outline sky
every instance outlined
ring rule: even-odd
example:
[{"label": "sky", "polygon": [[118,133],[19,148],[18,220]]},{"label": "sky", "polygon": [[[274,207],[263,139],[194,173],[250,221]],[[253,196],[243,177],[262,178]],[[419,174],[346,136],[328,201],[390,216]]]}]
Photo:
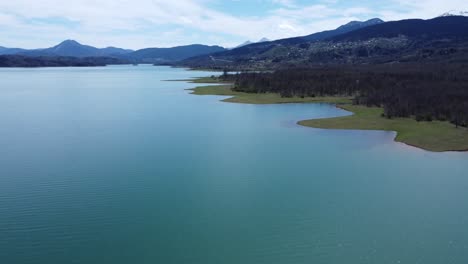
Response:
[{"label": "sky", "polygon": [[305,35],[334,28],[354,20],[365,20],[377,17],[387,21],[411,18],[433,18],[451,10],[468,11],[468,0],[382,0],[378,1],[364,0],[195,0],[75,0],[71,1],[55,0],[0,0],[0,46],[27,48],[43,48],[53,46],[66,39],[73,39],[85,44],[101,47],[114,46],[135,49],[150,47],[168,47],[191,44],[220,45],[226,47],[233,47],[248,40],[256,41],[262,38],[275,39]]}]

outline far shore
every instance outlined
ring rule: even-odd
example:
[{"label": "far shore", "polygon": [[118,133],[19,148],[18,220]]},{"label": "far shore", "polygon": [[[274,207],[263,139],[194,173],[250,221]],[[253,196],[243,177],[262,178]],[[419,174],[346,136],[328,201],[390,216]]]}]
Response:
[{"label": "far shore", "polygon": [[305,120],[297,122],[300,125],[313,128],[328,129],[351,130],[369,130],[392,131],[396,132],[395,141],[432,152],[463,151],[468,151],[468,129],[459,127],[457,128],[448,122],[437,121],[427,122],[419,122],[411,118],[396,118],[390,119],[382,117],[383,109],[378,107],[369,107],[358,105],[352,105],[352,97],[308,97],[302,98],[296,97],[286,98],[279,95],[270,93],[260,94],[254,94],[232,91],[233,84],[228,82],[224,82],[217,77],[210,77],[196,78],[185,80],[177,80],[200,84],[212,84],[208,86],[199,86],[190,90],[193,95],[208,95],[229,96],[222,102],[252,104],[272,104],[295,103],[326,103],[333,104],[340,108],[353,113],[353,115],[333,118]]}]

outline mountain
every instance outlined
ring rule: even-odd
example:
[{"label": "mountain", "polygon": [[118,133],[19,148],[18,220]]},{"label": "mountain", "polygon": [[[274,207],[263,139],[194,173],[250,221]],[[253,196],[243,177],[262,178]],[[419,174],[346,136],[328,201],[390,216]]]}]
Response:
[{"label": "mountain", "polygon": [[105,48],[101,49],[87,45],[83,45],[78,42],[74,40],[66,40],[53,47],[44,49],[29,50],[16,53],[17,54],[25,56],[60,56],[83,57],[111,57],[133,52],[133,50],[128,50],[112,47]]},{"label": "mountain", "polygon": [[412,19],[382,23],[376,19],[364,22],[352,22],[333,31],[322,32],[303,37],[293,38],[254,44],[208,56],[200,56],[183,61],[182,66],[240,70],[247,69],[266,69],[295,65],[320,64],[333,64],[388,63],[418,61],[430,61],[459,62],[464,61],[468,62],[468,17],[460,16],[446,16],[428,20]]},{"label": "mountain", "polygon": [[49,48],[28,50],[11,48],[0,47],[0,55],[17,55],[29,57],[75,57],[79,58],[92,57],[109,57],[116,58],[137,63],[141,62],[152,63],[162,63],[178,61],[191,57],[224,51],[226,50],[219,46],[194,45],[182,46],[170,48],[148,48],[135,51],[113,47],[101,48],[81,44],[74,40],[65,40],[57,45]]},{"label": "mountain", "polygon": [[100,49],[102,55],[107,56],[116,56],[126,54],[133,52],[135,51],[130,49],[125,49],[114,47],[107,47],[105,48]]},{"label": "mountain", "polygon": [[265,38],[263,38],[256,42],[253,42],[249,40],[235,47],[236,48],[238,48],[252,44],[257,43],[269,42],[270,41],[269,39],[264,37]]},{"label": "mountain", "polygon": [[236,48],[219,55],[224,56],[235,56],[254,57],[260,54],[267,52],[272,49],[279,46],[286,46],[299,44],[314,41],[318,41],[322,40],[345,33],[355,30],[378,24],[383,23],[383,21],[376,18],[364,22],[354,21],[342,26],[341,26],[334,30],[325,31],[305,36],[299,37],[289,38],[272,41],[263,41]]},{"label": "mountain", "polygon": [[181,46],[170,48],[150,48],[138,50],[134,52],[128,53],[120,57],[127,59],[137,62],[154,63],[162,63],[178,61],[186,59],[191,57],[209,54],[219,52],[225,51],[224,47],[216,46],[209,46],[197,44],[193,44],[195,45]]},{"label": "mountain", "polygon": [[245,42],[241,44],[240,44],[234,48],[238,48],[249,45],[255,43],[253,42],[252,42],[249,40]]},{"label": "mountain", "polygon": [[[323,40],[346,33],[363,28],[379,24],[384,23],[384,21],[378,18],[374,18],[366,21],[352,21],[333,30],[329,30],[316,33],[304,36],[288,38],[271,41],[265,38],[264,38],[258,42],[248,44],[252,46],[255,46],[260,48],[263,46],[262,43],[271,44],[295,44],[313,41],[318,41]],[[260,45],[254,45],[258,43]]]},{"label": "mountain", "polygon": [[363,22],[357,21],[353,21],[334,30],[331,30],[320,32],[305,36],[291,38],[281,39],[273,41],[261,41],[257,43],[253,43],[239,47],[234,49],[219,53],[213,56],[202,56],[188,59],[184,64],[188,65],[209,64],[216,62],[213,64],[226,64],[217,62],[229,61],[238,59],[248,61],[260,55],[268,54],[272,56],[274,55],[276,49],[281,49],[286,52],[288,46],[292,46],[306,43],[314,41],[319,41],[353,31],[359,29],[379,24],[384,23],[381,19],[375,18]]},{"label": "mountain", "polygon": [[8,48],[0,46],[0,55],[8,55],[15,54],[26,51],[25,49],[13,48]]},{"label": "mountain", "polygon": [[447,16],[443,17],[438,17],[430,20],[412,19],[389,22],[361,29],[331,38],[335,41],[347,41],[368,40],[374,38],[396,38],[400,36],[404,36],[408,38],[439,39],[465,37],[468,35],[468,17],[460,16]]},{"label": "mountain", "polygon": [[318,41],[322,40],[336,36],[356,30],[367,27],[384,23],[384,21],[378,18],[374,18],[363,22],[359,21],[353,21],[341,26],[334,30],[325,31],[317,33],[302,37],[301,38],[307,41]]}]

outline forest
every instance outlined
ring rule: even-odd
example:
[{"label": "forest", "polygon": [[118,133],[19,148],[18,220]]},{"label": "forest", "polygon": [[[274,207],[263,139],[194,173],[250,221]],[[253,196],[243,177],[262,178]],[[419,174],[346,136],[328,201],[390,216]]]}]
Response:
[{"label": "forest", "polygon": [[404,117],[412,117],[419,121],[430,121],[434,120],[449,121],[457,126],[468,126],[468,64],[420,64],[396,64],[383,65],[349,65],[319,66],[304,68],[295,67],[280,69],[273,72],[243,72],[233,75],[224,74],[223,78],[236,82],[233,90],[241,92],[254,93],[278,93],[283,97],[353,96],[354,104],[383,107],[385,118]]},{"label": "forest", "polygon": [[53,56],[43,56],[35,57],[16,55],[0,55],[0,67],[72,67],[70,66],[77,67],[104,66],[114,64],[125,64],[130,62],[121,59],[106,57],[85,57],[81,58],[75,57]]}]

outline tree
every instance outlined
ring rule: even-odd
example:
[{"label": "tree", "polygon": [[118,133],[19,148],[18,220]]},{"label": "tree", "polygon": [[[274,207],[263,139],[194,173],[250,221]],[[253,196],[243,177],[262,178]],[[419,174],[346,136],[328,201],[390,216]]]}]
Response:
[{"label": "tree", "polygon": [[229,70],[225,69],[224,68],[222,78],[223,80],[227,80],[228,78],[228,74],[229,76],[228,71]]}]

